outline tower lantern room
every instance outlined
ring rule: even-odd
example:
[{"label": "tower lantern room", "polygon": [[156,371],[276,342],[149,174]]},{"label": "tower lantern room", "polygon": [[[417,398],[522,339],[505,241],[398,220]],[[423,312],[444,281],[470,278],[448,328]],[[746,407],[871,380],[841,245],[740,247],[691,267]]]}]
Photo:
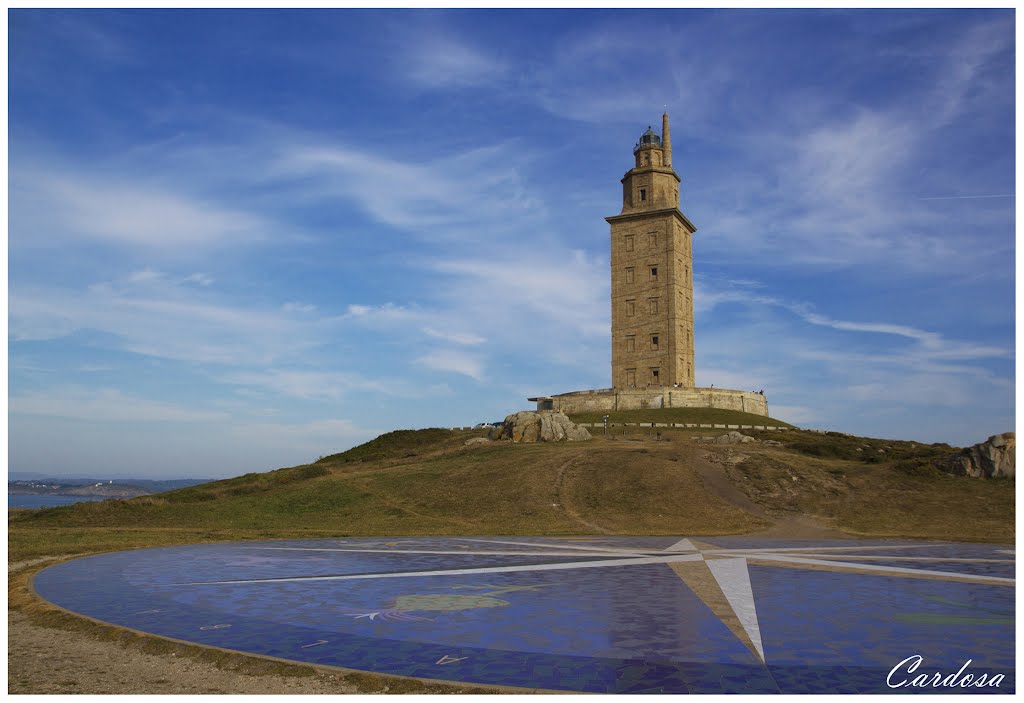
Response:
[{"label": "tower lantern room", "polygon": [[672,167],[671,139],[669,129],[667,112],[662,119],[662,132],[660,136],[650,127],[643,133],[633,150],[636,165],[622,178],[623,190],[623,214],[640,210],[678,208],[680,179]]}]

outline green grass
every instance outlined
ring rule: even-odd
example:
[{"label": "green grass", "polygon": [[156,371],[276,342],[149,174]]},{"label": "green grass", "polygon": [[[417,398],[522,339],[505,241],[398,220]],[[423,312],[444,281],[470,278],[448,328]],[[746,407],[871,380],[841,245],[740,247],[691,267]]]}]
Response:
[{"label": "green grass", "polygon": [[[241,476],[151,496],[9,513],[9,546],[12,558],[199,541],[328,535],[593,534],[593,525],[621,534],[724,534],[748,531],[762,525],[757,517],[723,501],[697,477],[693,467],[708,445],[692,445],[684,431],[666,433],[660,442],[647,435],[600,437],[585,443],[519,445],[503,442],[465,448],[464,442],[482,431],[429,430],[391,432],[361,446],[306,465]],[[1013,482],[980,480],[938,474],[933,463],[954,450],[948,446],[797,431],[749,433],[782,442],[784,447],[756,452],[747,444],[737,450],[751,455],[742,464],[722,468],[752,500],[774,514],[802,511],[867,534],[876,523],[885,534],[945,534],[943,524],[954,520],[967,540],[1012,536]],[[704,410],[699,419],[739,425],[738,413],[710,416]],[[921,506],[905,495],[909,485],[921,494]],[[630,411],[638,415],[671,411]]]},{"label": "green grass", "polygon": [[581,413],[569,416],[575,422],[600,423],[607,414],[611,423],[635,423],[639,422],[744,425],[776,426],[790,428],[794,425],[773,418],[733,410],[710,408],[665,408],[661,409],[647,409]]},{"label": "green grass", "polygon": [[436,451],[457,446],[468,437],[486,435],[486,431],[474,431],[468,434],[464,431],[435,428],[417,430],[400,430],[389,432],[370,441],[341,453],[322,457],[316,464],[328,464],[377,461],[384,459],[407,458],[416,456],[425,451]]},{"label": "green grass", "polygon": [[947,444],[925,444],[909,441],[860,437],[834,432],[793,431],[784,433],[769,433],[753,432],[754,437],[769,438],[782,442],[786,448],[803,455],[869,463],[901,462],[907,466],[925,466],[946,458],[959,451]]}]

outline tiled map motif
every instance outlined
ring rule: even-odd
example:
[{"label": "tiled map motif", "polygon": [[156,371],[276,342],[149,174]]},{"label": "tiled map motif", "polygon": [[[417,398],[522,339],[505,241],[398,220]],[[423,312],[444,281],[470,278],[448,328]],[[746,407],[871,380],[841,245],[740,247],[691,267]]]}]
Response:
[{"label": "tiled map motif", "polygon": [[[262,655],[383,673],[537,689],[608,693],[899,692],[886,684],[913,678],[897,665],[915,654],[921,657],[920,672],[954,674],[970,659],[969,674],[1003,675],[999,687],[951,689],[956,692],[1014,692],[1014,547],[878,540],[779,541],[737,537],[639,537],[546,538],[478,537],[308,540],[197,545],[106,554],[63,563],[40,572],[34,583],[41,596],[72,611],[155,634]],[[950,689],[916,689],[912,692],[944,692]]]}]

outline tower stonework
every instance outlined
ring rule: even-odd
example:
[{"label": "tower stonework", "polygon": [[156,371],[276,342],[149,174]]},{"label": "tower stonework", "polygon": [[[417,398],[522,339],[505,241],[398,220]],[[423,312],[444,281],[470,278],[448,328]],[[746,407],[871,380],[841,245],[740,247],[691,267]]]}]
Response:
[{"label": "tower stonework", "polygon": [[768,407],[764,392],[695,387],[692,257],[692,238],[697,229],[679,209],[680,178],[674,169],[668,115],[664,114],[660,136],[649,127],[634,148],[634,166],[622,176],[622,208],[620,214],[605,218],[610,225],[611,277],[612,387],[532,397],[538,411],[560,411],[568,414],[678,408],[711,408],[732,410],[768,417]]},{"label": "tower stonework", "polygon": [[692,258],[692,237],[697,229],[679,209],[680,178],[673,168],[668,113],[663,116],[661,137],[649,128],[634,148],[635,165],[622,178],[623,200],[621,214],[605,218],[611,228],[612,384],[615,389],[666,387],[694,388],[694,364]]}]

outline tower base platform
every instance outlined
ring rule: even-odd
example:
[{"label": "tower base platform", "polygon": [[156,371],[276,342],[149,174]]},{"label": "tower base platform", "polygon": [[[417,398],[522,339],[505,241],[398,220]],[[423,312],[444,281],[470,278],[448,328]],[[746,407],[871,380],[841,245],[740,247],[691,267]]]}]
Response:
[{"label": "tower base platform", "polygon": [[575,391],[551,396],[541,396],[527,399],[537,404],[536,409],[560,411],[568,415],[589,412],[599,412],[625,410],[673,408],[716,408],[740,411],[768,417],[768,409],[766,397],[763,393],[747,391],[713,388],[685,388],[669,386],[621,389],[617,388]]}]

